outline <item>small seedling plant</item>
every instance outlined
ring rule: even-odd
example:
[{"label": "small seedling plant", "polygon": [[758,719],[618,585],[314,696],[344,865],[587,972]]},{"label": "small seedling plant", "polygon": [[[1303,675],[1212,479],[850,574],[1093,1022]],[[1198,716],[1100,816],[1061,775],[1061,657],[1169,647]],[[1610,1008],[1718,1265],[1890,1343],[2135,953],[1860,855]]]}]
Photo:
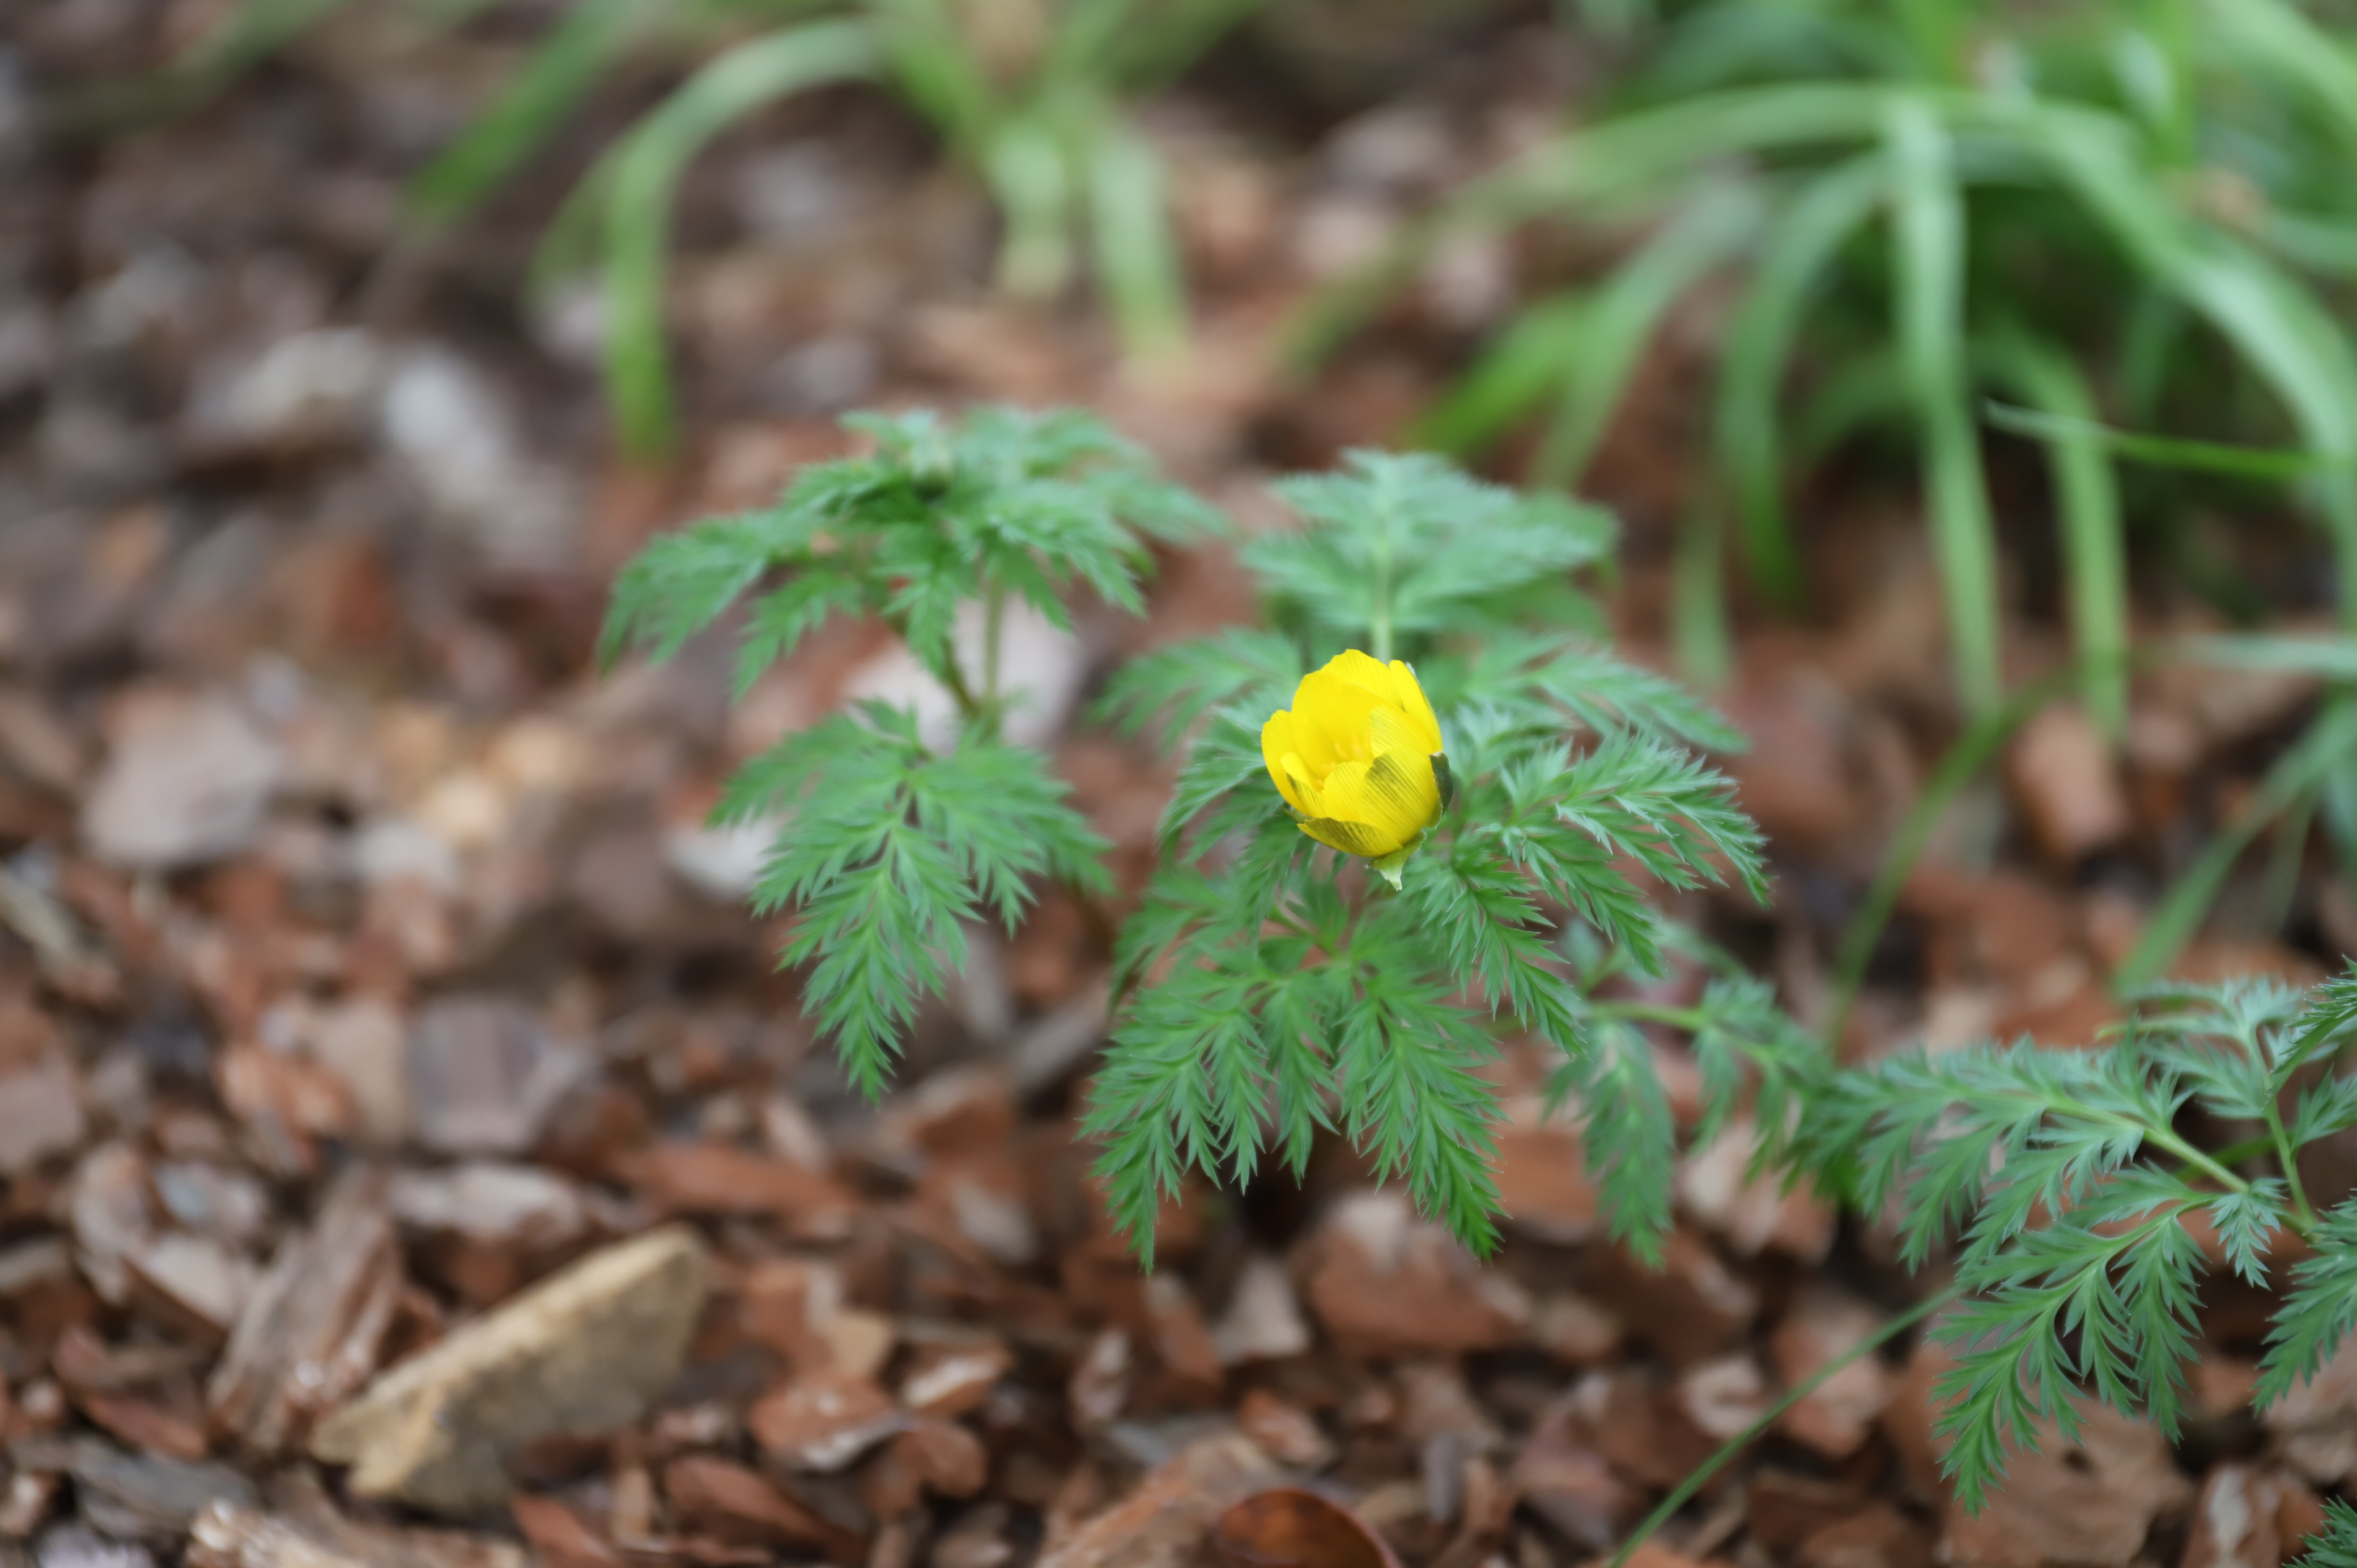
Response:
[{"label": "small seedling plant", "polygon": [[[1177,753],[1178,781],[1160,830],[1161,863],[1118,932],[1112,1038],[1084,1117],[1114,1214],[1150,1262],[1155,1212],[1192,1169],[1243,1185],[1273,1158],[1299,1173],[1321,1131],[1343,1133],[1478,1251],[1495,1245],[1495,1095],[1481,1072],[1506,1030],[1528,1031],[1561,1053],[1555,1090],[1592,1123],[1588,1157],[1622,1235],[1649,1251],[1668,1229],[1675,1130],[1641,1025],[1682,1027],[1716,1060],[1781,1026],[1762,988],[1728,972],[1691,1009],[1649,1009],[1609,993],[1696,941],[1649,904],[1645,886],[1762,885],[1758,834],[1695,747],[1734,748],[1739,736],[1672,682],[1611,654],[1576,577],[1608,562],[1613,527],[1592,507],[1479,484],[1434,457],[1354,454],[1339,472],[1279,482],[1298,525],[1242,546],[1261,594],[1259,622],[1138,658],[1112,679],[1103,716]],[[1153,544],[1189,545],[1226,524],[1089,416],[988,410],[953,424],[927,413],[852,418],[872,452],[802,469],[774,507],[704,521],[655,542],[618,580],[605,646],[662,655],[732,615],[739,692],[832,615],[879,616],[954,701],[961,723],[947,744],[928,740],[914,709],[868,702],[787,737],[728,781],[718,820],[772,824],[774,842],[753,900],[797,915],[782,960],[803,970],[803,1005],[864,1092],[880,1093],[920,1002],[959,972],[968,924],[988,917],[1013,930],[1048,882],[1097,903],[1116,896],[1099,839],[1039,749],[1010,741],[994,650],[1005,606],[1017,599],[1060,626],[1075,592],[1138,613]],[[960,618],[983,624],[980,651],[960,644]]]}]

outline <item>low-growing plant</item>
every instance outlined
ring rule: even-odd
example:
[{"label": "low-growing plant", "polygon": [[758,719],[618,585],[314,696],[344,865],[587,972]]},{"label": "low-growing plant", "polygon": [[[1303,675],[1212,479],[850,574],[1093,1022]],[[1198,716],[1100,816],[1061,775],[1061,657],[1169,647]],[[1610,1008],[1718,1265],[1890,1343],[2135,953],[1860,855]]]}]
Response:
[{"label": "low-growing plant", "polygon": [[[1504,1027],[1529,1030],[1563,1052],[1556,1090],[1596,1127],[1590,1156],[1619,1230],[1647,1250],[1668,1227],[1674,1130],[1640,1025],[1684,1029],[1714,1060],[1781,1022],[1761,986],[1727,972],[1693,1008],[1649,1007],[1606,993],[1695,941],[1648,905],[1641,879],[1677,888],[1726,878],[1760,891],[1759,840],[1721,776],[1683,746],[1738,745],[1735,731],[1670,682],[1611,655],[1572,575],[1608,560],[1613,528],[1596,509],[1476,483],[1434,457],[1354,454],[1342,471],[1279,484],[1304,526],[1249,541],[1243,554],[1264,591],[1264,622],[1146,655],[1114,675],[1103,712],[1132,733],[1151,730],[1181,756],[1157,870],[1118,936],[1113,1039],[1086,1114],[1114,1213],[1150,1259],[1153,1213],[1190,1168],[1248,1182],[1271,1155],[1298,1172],[1320,1130],[1339,1129],[1478,1250],[1493,1245],[1495,1101],[1480,1071]],[[963,923],[988,915],[1014,927],[1043,878],[1106,899],[1103,851],[1039,750],[1007,741],[993,646],[1002,606],[1014,596],[1060,624],[1072,588],[1136,611],[1150,542],[1188,542],[1219,526],[1211,512],[1086,416],[987,412],[952,427],[927,414],[852,419],[875,452],[803,469],[775,507],[701,523],[654,542],[617,583],[607,647],[669,653],[749,596],[738,632],[740,687],[832,614],[880,615],[957,703],[955,738],[929,745],[913,710],[870,703],[785,739],[729,782],[720,819],[777,823],[756,903],[799,911],[784,961],[807,966],[803,1004],[864,1090],[879,1091],[917,1005],[960,966]],[[961,613],[985,624],[979,651],[958,643]]]},{"label": "low-growing plant", "polygon": [[[1953,1268],[1953,1285],[1889,1325],[1892,1331],[1933,1313],[1929,1336],[1953,1358],[1932,1389],[1943,1467],[1962,1504],[1976,1511],[2002,1479],[2012,1450],[2077,1438],[2090,1398],[2177,1436],[2201,1327],[2197,1316],[2202,1275],[2218,1270],[2278,1293],[2252,1398],[2264,1410],[2317,1375],[2357,1330],[2357,1196],[2311,1192],[2302,1176],[2300,1152],[2357,1123],[2357,1078],[2342,1075],[2357,1030],[2357,965],[2311,994],[2266,980],[2154,989],[2103,1044],[2080,1051],[1988,1044],[1934,1055],[1911,1049],[1856,1069],[1835,1069],[1827,1058],[1779,1050],[1754,1062],[1788,1130],[1765,1160],[1894,1231],[1902,1261],[1915,1268],[1939,1256]],[[2309,1559],[2320,1565],[2357,1561],[2357,1514],[2334,1504]],[[1715,1468],[1806,1388],[1795,1390],[1712,1462]]]},{"label": "low-growing plant", "polygon": [[[663,300],[672,204],[686,166],[716,135],[764,108],[815,87],[876,81],[892,87],[937,129],[952,156],[985,182],[1003,216],[997,282],[1017,296],[1052,298],[1074,282],[1083,254],[1129,352],[1144,360],[1167,360],[1183,350],[1187,313],[1178,249],[1170,227],[1163,161],[1133,119],[1132,105],[1175,77],[1261,0],[1044,0],[1035,6],[997,0],[582,0],[555,21],[537,50],[413,182],[411,215],[425,230],[454,223],[522,166],[606,77],[635,55],[698,61],[683,81],[607,149],[558,213],[533,271],[535,289],[594,270],[602,287],[608,393],[626,446],[640,456],[663,454],[675,439]],[[102,93],[86,107],[102,119],[171,110],[208,94],[357,0],[238,0],[161,78]],[[490,0],[435,0],[401,19],[430,36],[488,10]]]}]

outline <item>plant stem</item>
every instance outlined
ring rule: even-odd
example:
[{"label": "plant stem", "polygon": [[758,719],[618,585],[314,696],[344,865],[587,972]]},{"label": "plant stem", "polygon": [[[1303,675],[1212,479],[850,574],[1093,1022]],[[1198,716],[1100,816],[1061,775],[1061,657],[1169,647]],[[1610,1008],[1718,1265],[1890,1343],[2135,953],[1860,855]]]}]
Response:
[{"label": "plant stem", "polygon": [[939,673],[945,686],[952,697],[963,717],[970,722],[980,718],[985,709],[975,698],[952,652]]},{"label": "plant stem", "polygon": [[1371,612],[1370,633],[1372,657],[1386,663],[1391,660],[1393,640],[1392,568],[1392,539],[1387,526],[1376,533],[1373,543],[1373,591]]},{"label": "plant stem", "polygon": [[2182,1160],[2190,1168],[2215,1181],[2231,1192],[2240,1193],[2248,1191],[2251,1184],[2219,1163],[2212,1156],[2172,1132],[2145,1126],[2145,1134],[2150,1142]]},{"label": "plant stem", "polygon": [[1598,1017],[1642,1023],[1653,1023],[1697,1034],[1706,1027],[1708,1020],[1701,1010],[1639,1002],[1609,1001],[1593,1004],[1593,1010]]},{"label": "plant stem", "polygon": [[1953,1287],[1921,1302],[1889,1320],[1860,1342],[1793,1387],[1677,1485],[1640,1525],[1611,1558],[1606,1568],[1624,1568],[1633,1554],[1689,1501],[1721,1468],[1798,1402],[1843,1370],[1960,1297],[1961,1290]]},{"label": "plant stem", "polygon": [[983,653],[985,701],[995,704],[999,697],[1001,654],[1006,590],[1002,583],[992,581],[986,593]]},{"label": "plant stem", "polygon": [[2307,1234],[2316,1223],[2316,1216],[2297,1167],[2296,1155],[2281,1119],[2279,1108],[2271,1096],[2266,1112],[2265,1122],[2286,1182],[2293,1206],[2293,1220],[2302,1234]]}]

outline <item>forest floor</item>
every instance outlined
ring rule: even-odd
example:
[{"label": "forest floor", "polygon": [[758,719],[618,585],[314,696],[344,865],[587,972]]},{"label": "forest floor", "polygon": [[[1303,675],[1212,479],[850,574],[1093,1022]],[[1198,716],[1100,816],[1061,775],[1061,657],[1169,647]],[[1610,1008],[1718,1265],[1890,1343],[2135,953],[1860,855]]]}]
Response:
[{"label": "forest floor", "polygon": [[[1901,1271],[1886,1232],[1745,1180],[1739,1136],[1689,1154],[1666,1267],[1641,1269],[1604,1237],[1571,1126],[1541,1119],[1530,1052],[1501,1069],[1509,1244],[1480,1267],[1336,1144],[1308,1175],[1171,1207],[1151,1278],[1108,1231],[1072,1122],[1105,1010],[1107,950],[1057,896],[920,1023],[899,1090],[876,1110],[848,1096],[742,900],[759,847],[702,825],[729,768],[850,695],[909,693],[911,667],[876,628],[834,626],[731,709],[724,645],[601,674],[591,649],[611,572],[656,529],[768,499],[799,464],[845,450],[844,409],[998,400],[1092,406],[1252,529],[1283,525],[1265,480],[1402,433],[1548,257],[1473,245],[1315,375],[1287,370],[1280,334],[1305,295],[1452,179],[1525,141],[1592,79],[1592,62],[1528,29],[1449,39],[1431,70],[1329,61],[1265,102],[1251,73],[1286,65],[1276,39],[1160,111],[1197,293],[1190,361],[1151,378],[1124,371],[1085,307],[1020,308],[988,292],[992,215],[899,112],[866,93],[823,93],[724,140],[689,180],[673,280],[688,437],[676,464],[633,468],[609,449],[586,296],[519,304],[533,238],[582,154],[634,101],[623,91],[486,215],[430,242],[404,230],[399,180],[517,46],[451,41],[391,57],[362,22],[334,27],[192,115],[93,143],[35,134],[27,92],[152,59],[146,7],[74,0],[0,18],[0,1563],[58,1568],[446,1568],[510,1563],[1113,1568],[1196,1561],[1222,1509],[1263,1487],[1305,1483],[1346,1504],[1414,1568],[1566,1565],[1597,1557],[1726,1436],[1937,1282]],[[1948,1507],[1928,1430],[1934,1355],[1903,1339],[1804,1399],[1658,1539],[1652,1563],[2266,1568],[2357,1466],[2357,1388],[2328,1386],[2268,1425],[2245,1411],[2260,1304],[2218,1289],[2181,1440],[2112,1416],[2031,1457],[1978,1518]],[[2177,671],[2142,682],[2118,756],[2068,706],[2040,716],[1949,815],[1882,948],[1842,1049],[2016,1036],[2079,1047],[2115,1014],[2106,982],[2159,892],[2314,707],[2299,680]],[[1837,471],[1804,499],[1814,590],[1804,618],[1739,613],[1723,705],[1754,743],[1727,763],[1772,841],[1773,901],[1700,897],[1690,908],[1818,1018],[1834,944],[1899,821],[1956,730],[1936,580],[1900,472]],[[1145,621],[1083,613],[1077,637],[1024,634],[1006,655],[1134,893],[1169,779],[1156,756],[1088,725],[1086,700],[1123,654],[1252,614],[1231,553],[1166,560]],[[1660,344],[1585,488],[1627,527],[1609,612],[1634,656],[1666,667],[1674,530],[1692,497],[1714,317],[1705,299]],[[2357,909],[2304,843],[2235,876],[2181,972],[2315,980],[2357,940]],[[2062,658],[2035,462],[1992,446],[2011,558],[2008,675],[2023,681]],[[2230,530],[2287,618],[2302,614],[2303,547],[2270,519]],[[2140,583],[2141,628],[2213,624],[2180,590]],[[1659,1063],[1689,1112],[1694,1067],[1665,1045]]]}]

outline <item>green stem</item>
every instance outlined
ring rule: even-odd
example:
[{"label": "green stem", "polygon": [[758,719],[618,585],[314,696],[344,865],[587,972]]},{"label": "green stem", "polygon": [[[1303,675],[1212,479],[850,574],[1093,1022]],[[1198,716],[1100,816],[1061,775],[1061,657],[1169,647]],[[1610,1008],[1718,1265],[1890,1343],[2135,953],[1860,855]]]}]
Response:
[{"label": "green stem", "polygon": [[2154,1145],[2177,1156],[2190,1169],[2215,1181],[2231,1192],[2241,1193],[2249,1191],[2250,1182],[2228,1169],[2215,1159],[2173,1132],[2154,1128],[2122,1118],[2120,1124],[2140,1126],[2147,1138]]},{"label": "green stem", "polygon": [[1911,1326],[1960,1298],[1961,1291],[1953,1287],[1925,1299],[1895,1317],[1788,1391],[1687,1476],[1639,1526],[1610,1560],[1606,1568],[1620,1568],[1723,1467],[1792,1408],[1835,1376]]},{"label": "green stem", "polygon": [[2272,1137],[2263,1134],[2235,1143],[2214,1152],[2212,1157],[2220,1163],[2230,1166],[2256,1155],[2272,1152],[2276,1146]]},{"label": "green stem", "polygon": [[985,711],[982,703],[977,702],[952,652],[939,673],[963,718],[970,722],[979,719]]},{"label": "green stem", "polygon": [[1373,550],[1373,589],[1370,630],[1372,657],[1386,663],[1392,659],[1393,626],[1391,537],[1387,527],[1375,536]]},{"label": "green stem", "polygon": [[1698,1034],[1708,1026],[1708,1020],[1703,1010],[1638,1002],[1614,1001],[1594,1003],[1592,1011],[1600,1018],[1657,1024]]},{"label": "green stem", "polygon": [[1006,604],[1006,590],[1003,584],[993,580],[986,593],[983,658],[985,700],[995,705],[1000,694],[1001,648]]},{"label": "green stem", "polygon": [[2266,1112],[2265,1122],[2293,1205],[2293,1221],[2303,1236],[2311,1230],[2316,1221],[2316,1215],[2297,1168],[2296,1154],[2281,1119],[2279,1109],[2271,1097]]}]

